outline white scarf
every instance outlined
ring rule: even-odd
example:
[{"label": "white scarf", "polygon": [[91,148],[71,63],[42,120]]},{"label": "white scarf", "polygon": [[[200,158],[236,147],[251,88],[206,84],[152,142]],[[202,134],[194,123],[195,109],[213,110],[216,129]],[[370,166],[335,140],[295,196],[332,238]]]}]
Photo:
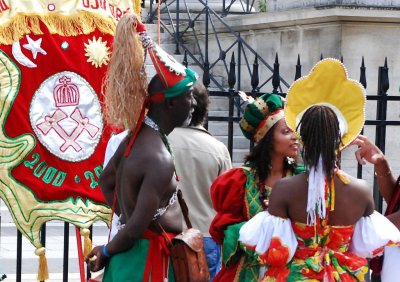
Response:
[{"label": "white scarf", "polygon": [[314,225],[316,218],[316,209],[320,219],[324,219],[326,216],[325,190],[325,175],[323,169],[322,161],[322,157],[320,155],[318,163],[316,167],[310,167],[308,186],[307,216],[307,225]]}]

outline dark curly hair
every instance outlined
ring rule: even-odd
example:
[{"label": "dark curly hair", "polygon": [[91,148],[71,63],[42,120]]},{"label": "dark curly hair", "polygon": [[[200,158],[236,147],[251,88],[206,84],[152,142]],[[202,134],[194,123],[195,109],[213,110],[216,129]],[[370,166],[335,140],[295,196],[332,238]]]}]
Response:
[{"label": "dark curly hair", "polygon": [[202,125],[205,119],[208,112],[208,108],[210,103],[207,89],[204,85],[200,83],[196,83],[193,87],[193,97],[196,101],[196,105],[192,114],[192,118],[189,126],[193,126]]},{"label": "dark curly hair", "polygon": [[[274,136],[276,127],[278,126],[276,122],[270,129],[260,142],[255,145],[251,151],[245,158],[245,162],[255,168],[255,175],[258,176],[259,182],[264,182],[270,174],[272,165],[271,160],[272,162],[273,140]],[[284,161],[284,166],[285,170],[293,172],[296,170],[297,164],[295,163],[289,163],[286,157]]]},{"label": "dark curly hair", "polygon": [[337,117],[333,110],[326,106],[320,105],[316,105],[309,108],[304,114],[297,128],[300,128],[300,133],[303,144],[303,156],[304,164],[308,167],[317,166],[320,155],[322,158],[324,172],[330,182],[333,177],[337,159],[337,155],[339,146],[342,142],[340,133],[339,124]]}]

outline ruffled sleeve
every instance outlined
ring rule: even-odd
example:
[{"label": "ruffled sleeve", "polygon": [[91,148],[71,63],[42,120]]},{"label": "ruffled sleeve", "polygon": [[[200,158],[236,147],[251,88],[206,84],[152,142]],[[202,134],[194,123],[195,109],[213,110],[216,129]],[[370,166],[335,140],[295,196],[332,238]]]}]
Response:
[{"label": "ruffled sleeve", "polygon": [[362,257],[369,258],[382,254],[385,246],[394,246],[400,244],[400,231],[385,217],[376,211],[369,216],[363,217],[356,223],[350,249],[354,253]]},{"label": "ruffled sleeve", "polygon": [[239,240],[248,248],[257,252],[262,260],[263,264],[274,265],[272,266],[283,265],[289,262],[293,257],[297,247],[297,241],[289,219],[285,219],[271,215],[266,211],[258,214],[241,227]]},{"label": "ruffled sleeve", "polygon": [[247,220],[244,214],[244,210],[245,206],[244,201],[246,176],[244,173],[242,168],[234,168],[220,175],[214,182],[211,187],[211,197],[214,208],[217,213],[212,222],[209,231],[211,236],[218,244],[222,244],[225,236],[224,232],[225,232],[228,226],[240,223]]}]

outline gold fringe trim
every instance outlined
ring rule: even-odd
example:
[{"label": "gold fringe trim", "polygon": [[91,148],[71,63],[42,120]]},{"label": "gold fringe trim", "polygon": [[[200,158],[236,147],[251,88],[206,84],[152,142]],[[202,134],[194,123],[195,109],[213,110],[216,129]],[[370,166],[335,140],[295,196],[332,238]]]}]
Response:
[{"label": "gold fringe trim", "polygon": [[49,274],[48,270],[47,259],[45,255],[45,249],[44,247],[40,247],[35,250],[35,254],[39,256],[38,276],[37,279],[39,281],[44,281],[49,279]]},{"label": "gold fringe trim", "polygon": [[43,33],[40,27],[40,21],[42,21],[47,27],[50,33],[65,36],[75,36],[81,34],[88,34],[94,31],[96,28],[104,34],[114,34],[116,25],[114,21],[110,18],[105,17],[91,12],[82,11],[76,14],[68,16],[57,14],[48,14],[44,15],[32,14],[19,14],[10,19],[6,24],[0,26],[0,44],[8,45],[21,39],[26,34],[32,33],[37,35]]},{"label": "gold fringe trim", "polygon": [[142,0],[133,0],[133,5],[135,13],[140,19],[141,11],[141,6]]},{"label": "gold fringe trim", "polygon": [[80,233],[84,238],[84,246],[83,255],[85,259],[91,251],[92,249],[92,242],[90,238],[90,230],[85,228],[81,229]]},{"label": "gold fringe trim", "polygon": [[239,282],[240,274],[243,268],[244,262],[244,256],[240,258],[237,269],[235,275],[233,282],[234,281],[235,282]]}]

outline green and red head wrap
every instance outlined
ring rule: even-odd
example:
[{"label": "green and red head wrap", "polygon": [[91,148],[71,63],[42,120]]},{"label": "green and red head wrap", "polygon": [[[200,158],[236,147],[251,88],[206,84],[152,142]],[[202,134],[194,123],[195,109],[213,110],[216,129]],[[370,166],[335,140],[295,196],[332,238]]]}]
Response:
[{"label": "green and red head wrap", "polygon": [[253,102],[249,102],[246,107],[242,118],[239,123],[239,125],[243,133],[246,138],[255,142],[259,142],[267,133],[274,124],[284,117],[283,106],[283,99],[279,95],[266,93],[257,98]]}]

